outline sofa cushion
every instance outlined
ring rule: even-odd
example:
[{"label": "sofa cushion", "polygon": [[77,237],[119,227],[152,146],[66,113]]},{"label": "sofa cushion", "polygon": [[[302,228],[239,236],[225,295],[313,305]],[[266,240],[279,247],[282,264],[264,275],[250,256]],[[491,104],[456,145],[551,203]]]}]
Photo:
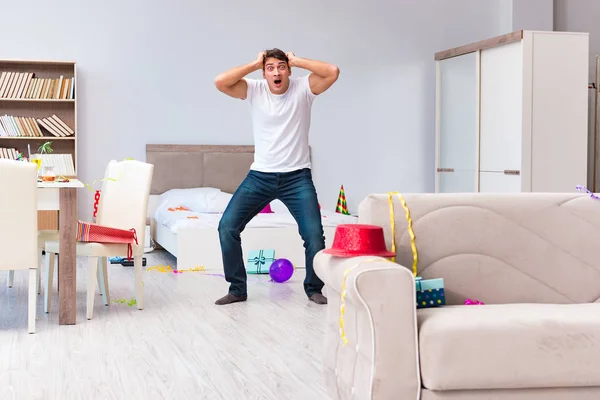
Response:
[{"label": "sofa cushion", "polygon": [[575,304],[563,305],[541,304],[508,304],[498,305],[449,306],[418,310],[420,364],[423,387],[433,390],[533,388],[552,387],[600,386],[600,304]]}]

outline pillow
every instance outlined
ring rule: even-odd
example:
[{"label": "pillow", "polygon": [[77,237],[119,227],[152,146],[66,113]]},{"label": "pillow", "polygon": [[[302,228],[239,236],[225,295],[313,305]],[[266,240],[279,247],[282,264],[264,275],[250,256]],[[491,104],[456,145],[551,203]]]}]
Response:
[{"label": "pillow", "polygon": [[183,206],[195,211],[193,207],[202,208],[207,208],[209,202],[217,196],[218,196],[221,190],[217,188],[207,187],[202,187],[198,188],[178,189],[172,189],[160,195],[158,203],[159,205],[157,209]]},{"label": "pillow", "polygon": [[208,201],[208,203],[203,210],[197,210],[192,208],[193,211],[207,213],[223,213],[228,205],[233,195],[230,193],[220,191],[219,193],[218,193]]},{"label": "pillow", "polygon": [[182,206],[189,208],[191,211],[199,213],[223,213],[233,195],[229,193],[218,191],[219,192],[210,193],[206,195],[195,196],[191,196],[182,202]]}]

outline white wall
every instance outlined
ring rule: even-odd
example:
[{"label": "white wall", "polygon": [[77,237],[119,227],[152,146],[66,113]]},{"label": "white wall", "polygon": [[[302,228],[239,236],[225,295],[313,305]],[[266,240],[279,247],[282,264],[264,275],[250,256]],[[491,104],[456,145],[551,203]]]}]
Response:
[{"label": "white wall", "polygon": [[553,31],[553,15],[554,7],[553,0],[512,0],[512,31],[523,30],[528,30]]},{"label": "white wall", "polygon": [[[326,60],[341,66],[340,79],[332,89],[315,101],[311,137],[314,159],[314,177],[323,207],[334,208],[340,185],[344,185],[350,210],[356,210],[359,202],[369,193],[392,191],[411,192],[434,191],[434,126],[435,72],[433,54],[437,51],[505,33],[510,26],[511,0],[394,0],[329,2],[317,1],[271,2],[264,1],[140,0],[90,2],[78,0],[22,0],[3,3],[1,28],[2,50],[0,58],[65,59],[78,61],[79,87],[79,151],[80,179],[88,183],[101,178],[108,160],[129,157],[144,160],[146,143],[252,144],[249,111],[245,102],[228,98],[213,87],[213,77],[227,68],[251,61],[261,49],[276,47],[307,57]],[[93,200],[90,191],[82,190],[80,194],[80,218],[91,218]]]}]

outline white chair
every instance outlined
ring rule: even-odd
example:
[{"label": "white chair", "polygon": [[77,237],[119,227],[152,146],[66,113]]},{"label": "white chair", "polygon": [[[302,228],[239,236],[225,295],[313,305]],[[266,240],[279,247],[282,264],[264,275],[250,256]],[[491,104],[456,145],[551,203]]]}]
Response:
[{"label": "white chair", "polygon": [[[37,293],[40,294],[41,292],[41,276],[42,274],[41,269],[43,258],[43,253],[45,246],[46,241],[59,240],[59,230],[39,230],[38,233],[37,245],[38,247],[38,254],[37,252],[39,258],[37,268]],[[12,288],[14,281],[14,270],[10,270],[8,276],[8,287]]]},{"label": "white chair", "polygon": [[37,165],[28,162],[0,159],[0,181],[4,189],[0,195],[0,270],[10,271],[19,270],[29,270],[28,323],[29,333],[35,333],[36,307],[37,277],[38,260],[37,245],[38,240],[37,221]]},{"label": "white chair", "polygon": [[[135,288],[137,308],[143,310],[142,269],[142,257],[144,253],[144,244],[147,208],[154,166],[143,162],[131,160],[126,160],[120,162],[112,161],[108,164],[102,186],[97,215],[96,224],[123,229],[135,228],[138,242],[132,245],[132,253],[134,260]],[[109,306],[110,300],[107,267],[107,258],[115,256],[127,257],[128,249],[127,244],[110,243],[76,242],[76,255],[88,257],[87,319],[92,319],[97,279],[105,305]],[[47,267],[45,273],[44,283],[45,287],[45,311],[49,313],[55,254],[59,254],[59,241],[48,241],[45,246]]]}]

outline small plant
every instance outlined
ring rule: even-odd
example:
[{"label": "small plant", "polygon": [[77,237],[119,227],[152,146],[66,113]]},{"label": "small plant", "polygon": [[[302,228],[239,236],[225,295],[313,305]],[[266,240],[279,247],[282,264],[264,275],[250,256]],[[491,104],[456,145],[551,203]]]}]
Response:
[{"label": "small plant", "polygon": [[48,154],[53,153],[53,150],[51,146],[53,142],[49,141],[47,142],[46,142],[38,148],[38,152],[41,154]]}]

